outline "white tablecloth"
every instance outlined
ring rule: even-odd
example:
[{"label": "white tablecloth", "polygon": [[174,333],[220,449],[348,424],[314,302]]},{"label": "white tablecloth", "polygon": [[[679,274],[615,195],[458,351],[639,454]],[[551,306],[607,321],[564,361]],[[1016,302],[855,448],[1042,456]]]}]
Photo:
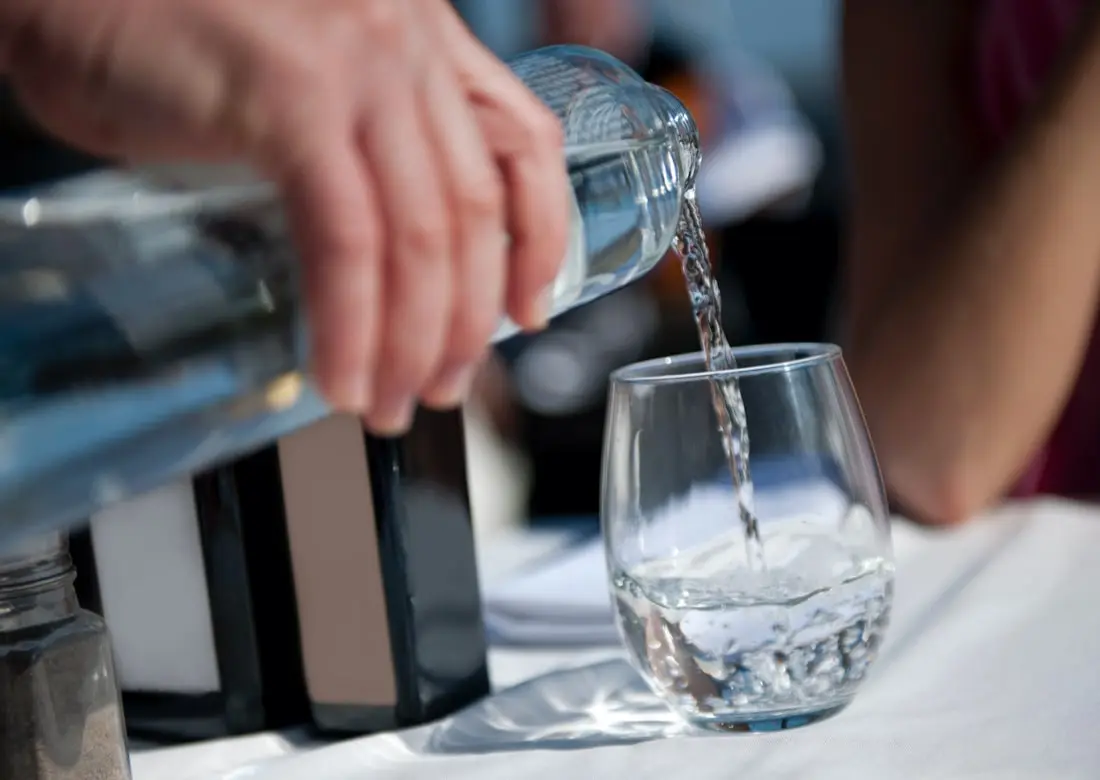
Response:
[{"label": "white tablecloth", "polygon": [[1008,505],[963,528],[940,532],[895,524],[898,582],[892,627],[873,674],[848,710],[822,724],[778,734],[688,736],[642,687],[616,651],[493,650],[490,660],[496,695],[447,721],[402,733],[380,735],[327,746],[312,745],[294,735],[265,735],[188,747],[135,752],[134,780],[351,780],[623,778],[665,780],[671,777],[845,780],[983,778],[1100,779],[1100,742],[1095,733],[1100,707],[1100,508],[1066,502],[1045,501]]}]

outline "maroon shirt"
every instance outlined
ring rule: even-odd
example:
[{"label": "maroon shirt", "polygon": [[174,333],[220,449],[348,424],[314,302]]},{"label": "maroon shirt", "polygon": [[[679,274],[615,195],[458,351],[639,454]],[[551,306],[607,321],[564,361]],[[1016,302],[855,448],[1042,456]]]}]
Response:
[{"label": "maroon shirt", "polygon": [[[1004,143],[1036,99],[1082,7],[1084,0],[985,0],[977,29],[976,52],[977,96],[984,133],[994,148]],[[1100,496],[1100,336],[1094,331],[1077,383],[1051,435],[1013,491],[1016,496],[1047,494],[1075,497]]]}]

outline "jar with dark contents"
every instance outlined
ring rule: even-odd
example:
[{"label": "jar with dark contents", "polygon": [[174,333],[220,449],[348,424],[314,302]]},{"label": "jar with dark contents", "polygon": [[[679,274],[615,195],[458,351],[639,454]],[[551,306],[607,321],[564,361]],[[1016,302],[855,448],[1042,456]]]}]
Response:
[{"label": "jar with dark contents", "polygon": [[65,538],[56,535],[0,553],[0,780],[129,780],[130,772],[123,717],[107,627],[100,617],[79,608],[74,588],[75,573]]}]

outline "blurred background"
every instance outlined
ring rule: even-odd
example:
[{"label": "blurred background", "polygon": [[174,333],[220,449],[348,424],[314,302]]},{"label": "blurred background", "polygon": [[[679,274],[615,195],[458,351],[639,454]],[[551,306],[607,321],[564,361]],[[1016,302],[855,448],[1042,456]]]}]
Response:
[{"label": "blurred background", "polygon": [[[844,184],[836,89],[837,3],[827,0],[534,0],[456,0],[456,5],[481,39],[503,57],[546,43],[586,43],[613,52],[651,80],[673,90],[688,106],[700,125],[705,153],[698,197],[707,223],[709,245],[723,295],[725,328],[732,344],[830,339],[838,256],[838,217]],[[485,370],[472,409],[471,446],[493,442],[493,456],[472,451],[470,465],[477,523],[518,522],[546,525],[567,522],[594,527],[599,505],[600,463],[608,372],[632,361],[699,349],[678,260],[671,256],[645,281],[558,319],[543,335],[517,338],[503,345]]]}]

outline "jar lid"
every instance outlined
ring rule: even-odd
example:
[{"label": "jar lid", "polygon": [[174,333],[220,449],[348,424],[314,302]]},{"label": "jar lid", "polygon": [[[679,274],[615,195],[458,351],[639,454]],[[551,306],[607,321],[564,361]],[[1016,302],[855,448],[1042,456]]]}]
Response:
[{"label": "jar lid", "polygon": [[67,537],[60,533],[53,533],[45,535],[27,538],[13,544],[0,548],[0,575],[54,560],[67,552]]}]

